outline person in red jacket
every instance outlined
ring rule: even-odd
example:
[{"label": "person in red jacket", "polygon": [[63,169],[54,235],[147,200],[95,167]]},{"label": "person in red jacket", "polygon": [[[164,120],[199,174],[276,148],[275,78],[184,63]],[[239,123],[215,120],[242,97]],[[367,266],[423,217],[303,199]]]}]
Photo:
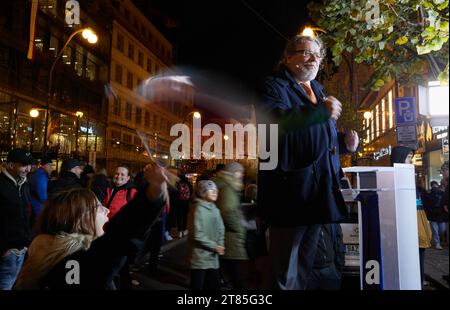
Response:
[{"label": "person in red jacket", "polygon": [[122,165],[117,167],[113,180],[113,186],[107,189],[105,200],[103,202],[104,206],[110,210],[108,216],[110,220],[123,206],[124,206],[134,197],[137,192],[130,181],[130,172],[128,167]]}]

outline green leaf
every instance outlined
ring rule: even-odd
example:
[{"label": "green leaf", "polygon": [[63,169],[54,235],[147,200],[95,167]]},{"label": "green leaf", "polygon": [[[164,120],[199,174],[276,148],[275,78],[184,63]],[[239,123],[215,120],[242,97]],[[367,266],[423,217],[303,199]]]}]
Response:
[{"label": "green leaf", "polygon": [[446,68],[440,74],[439,72],[438,78],[441,83],[441,84],[448,85],[449,83],[449,63],[447,63]]},{"label": "green leaf", "polygon": [[385,81],[382,79],[377,79],[373,85],[372,88],[374,90],[378,90],[385,85]]},{"label": "green leaf", "polygon": [[426,45],[427,46],[418,45],[420,46],[416,46],[416,48],[418,55],[420,55],[427,54],[431,52],[431,50],[430,46]]},{"label": "green leaf", "polygon": [[376,42],[380,41],[383,37],[384,36],[380,33],[378,34],[374,37],[371,38]]},{"label": "green leaf", "polygon": [[341,55],[337,55],[333,57],[333,62],[337,65],[339,65],[341,63],[342,59]]},{"label": "green leaf", "polygon": [[447,21],[442,21],[439,28],[440,31],[443,31],[448,33],[449,31],[449,22]]},{"label": "green leaf", "polygon": [[436,8],[439,10],[443,10],[447,8],[449,4],[449,3],[448,1],[444,1],[444,2]]},{"label": "green leaf", "polygon": [[408,37],[404,35],[405,36],[403,36],[399,38],[395,41],[395,44],[400,45],[406,44],[408,41]]},{"label": "green leaf", "polygon": [[418,43],[419,42],[419,38],[416,36],[411,39],[411,43],[414,45]]}]

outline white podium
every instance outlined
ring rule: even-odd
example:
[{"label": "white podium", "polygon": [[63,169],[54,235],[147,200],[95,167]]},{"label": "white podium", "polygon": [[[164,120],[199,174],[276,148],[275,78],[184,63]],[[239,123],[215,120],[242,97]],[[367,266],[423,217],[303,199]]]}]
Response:
[{"label": "white podium", "polygon": [[[373,214],[362,218],[364,210],[358,209],[360,262],[360,270],[361,288],[368,289],[373,288],[387,290],[421,290],[418,238],[418,231],[414,166],[409,164],[395,164],[394,167],[352,167],[343,169],[346,174],[353,173],[356,178],[356,188],[351,189],[360,193],[376,193],[378,197],[378,218],[373,218]],[[369,259],[364,256],[374,248],[379,246],[377,239],[381,244],[381,256],[379,280],[383,283],[377,283],[377,266]],[[372,233],[374,228],[380,230],[372,236],[364,229],[363,225],[369,225]],[[359,208],[365,208],[362,204]]]}]

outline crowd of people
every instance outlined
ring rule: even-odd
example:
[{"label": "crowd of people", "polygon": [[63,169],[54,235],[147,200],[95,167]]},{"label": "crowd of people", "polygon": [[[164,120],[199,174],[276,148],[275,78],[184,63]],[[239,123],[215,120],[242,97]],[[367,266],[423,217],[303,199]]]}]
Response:
[{"label": "crowd of people", "polygon": [[[62,163],[58,178],[51,180],[52,161],[45,157],[41,159],[38,167],[32,171],[35,161],[30,152],[22,149],[13,149],[9,154],[0,174],[0,198],[2,202],[0,217],[1,224],[0,247],[0,289],[42,289],[87,288],[102,289],[115,288],[120,271],[133,253],[131,246],[134,240],[145,240],[145,236],[165,206],[167,189],[167,178],[165,168],[155,164],[147,166],[143,172],[146,185],[138,191],[132,188],[129,194],[129,171],[124,167],[118,167],[110,185],[105,180],[98,182],[93,169],[86,165],[82,171],[80,162],[76,159],[68,159]],[[73,283],[67,279],[67,264],[75,263],[78,274],[74,274]],[[74,283],[79,285],[69,286]]]},{"label": "crowd of people", "polygon": [[[201,176],[195,187],[184,175],[176,176],[177,170],[173,168],[150,167],[134,176],[126,165],[118,165],[112,178],[108,178],[103,167],[94,168],[74,158],[63,160],[57,178],[52,177],[55,168],[51,159],[45,155],[37,162],[27,150],[14,148],[9,154],[0,174],[1,223],[2,227],[0,239],[0,290],[19,289],[68,288],[63,275],[65,263],[74,259],[82,265],[84,282],[78,288],[131,289],[130,266],[139,262],[146,265],[152,275],[156,272],[162,242],[188,235],[188,243],[192,246],[189,254],[192,271],[192,288],[218,288],[222,277],[217,271],[213,282],[208,271],[205,283],[203,266],[218,270],[218,262],[212,265],[207,261],[214,258],[209,254],[201,254],[207,247],[201,242],[208,244],[214,253],[222,255],[221,265],[225,266],[234,287],[243,288],[245,269],[240,262],[247,259],[245,229],[241,221],[241,194],[245,189],[243,185],[244,168],[238,162],[227,165],[210,180],[208,176]],[[203,207],[214,211],[215,221],[201,220]],[[154,180],[164,183],[167,174],[171,184],[161,194],[161,185]],[[255,199],[254,183],[247,189],[251,196],[248,200]],[[138,218],[141,213],[151,214],[145,221]],[[210,226],[210,231],[201,226],[205,223]],[[212,232],[222,225],[223,231]],[[215,206],[219,189],[221,194]],[[176,233],[168,233],[175,228]]]}]

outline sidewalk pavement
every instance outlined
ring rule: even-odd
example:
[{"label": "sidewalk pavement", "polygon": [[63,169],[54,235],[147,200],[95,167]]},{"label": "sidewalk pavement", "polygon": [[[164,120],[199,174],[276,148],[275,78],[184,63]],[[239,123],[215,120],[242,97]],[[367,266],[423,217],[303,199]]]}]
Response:
[{"label": "sidewalk pavement", "polygon": [[449,247],[445,246],[442,250],[438,250],[433,247],[426,250],[425,255],[425,266],[424,271],[426,280],[429,281],[432,286],[438,289],[449,289],[449,283],[441,277],[445,275],[449,276]]}]

